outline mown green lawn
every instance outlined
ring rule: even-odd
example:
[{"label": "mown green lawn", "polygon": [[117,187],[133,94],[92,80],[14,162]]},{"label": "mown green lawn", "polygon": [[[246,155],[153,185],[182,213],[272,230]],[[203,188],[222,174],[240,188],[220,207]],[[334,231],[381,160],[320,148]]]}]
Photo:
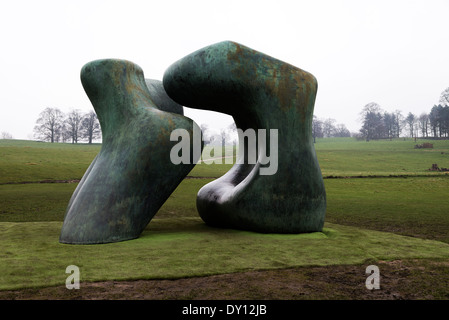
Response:
[{"label": "mown green lawn", "polygon": [[23,182],[29,181],[34,182],[45,180],[73,180],[81,178],[89,165],[98,153],[101,147],[99,144],[80,144],[52,143],[17,140],[0,140],[0,183]]},{"label": "mown green lawn", "polygon": [[449,176],[437,177],[388,178],[336,179],[325,179],[328,205],[326,220],[333,223],[355,226],[362,228],[392,232],[403,235],[437,240],[449,243]]},{"label": "mown green lawn", "polygon": [[[357,141],[351,138],[335,138],[329,139],[325,139],[317,139],[315,146],[323,176],[359,176],[420,175],[441,174],[441,172],[433,172],[429,171],[433,164],[437,164],[441,168],[449,168],[449,140],[419,140],[416,142],[412,139],[377,140],[365,141]],[[434,144],[434,148],[430,149],[414,149],[415,144],[421,144],[426,141]]]},{"label": "mown green lawn", "polygon": [[327,224],[323,232],[292,235],[264,234],[207,227],[199,218],[153,219],[145,232],[137,239],[112,244],[90,245],[75,245],[59,244],[58,237],[62,222],[33,222],[21,223],[5,222],[0,224],[0,240],[2,247],[0,254],[0,290],[65,284],[67,266],[74,265],[80,267],[81,281],[179,278],[238,272],[253,270],[263,270],[314,265],[360,264],[365,261],[374,259],[383,260],[424,258],[449,259],[449,244],[423,239],[399,236],[395,234],[331,224]]},{"label": "mown green lawn", "polygon": [[[352,138],[317,139],[315,147],[323,176],[359,176],[380,175],[384,176],[395,175],[439,175],[443,173],[429,171],[433,164],[437,164],[441,168],[449,168],[449,140],[421,140],[403,139],[372,141],[368,142],[356,140]],[[71,180],[80,179],[91,162],[99,152],[101,145],[49,143],[17,140],[0,140],[0,184],[15,182],[51,180]],[[233,164],[214,164],[209,162],[198,164],[189,174],[189,176],[202,177],[219,177],[225,173],[231,168]],[[429,141],[434,144],[434,149],[414,149],[414,145],[423,143],[425,141]],[[207,159],[211,153],[207,146],[203,152],[203,159]]]}]

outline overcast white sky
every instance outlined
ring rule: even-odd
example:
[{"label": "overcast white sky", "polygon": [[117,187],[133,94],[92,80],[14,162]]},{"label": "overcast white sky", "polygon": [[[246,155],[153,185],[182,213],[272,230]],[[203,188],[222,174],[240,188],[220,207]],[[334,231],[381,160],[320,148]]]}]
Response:
[{"label": "overcast white sky", "polygon": [[[403,114],[429,112],[433,105],[438,103],[441,92],[449,86],[449,0],[378,0],[374,1],[330,0],[296,1],[280,0],[172,1],[168,0],[150,1],[129,0],[123,1],[75,0],[71,1],[27,0],[6,1],[0,0],[1,63],[0,94],[0,132],[7,131],[17,139],[32,139],[33,128],[40,112],[47,107],[60,108],[64,113],[74,109],[85,111],[94,110],[80,83],[80,70],[85,63],[99,58],[116,58],[130,60],[142,67],[146,78],[162,80],[163,73],[169,65],[186,55],[205,46],[226,40],[232,40],[294,65],[313,74],[318,79],[318,91],[314,114],[320,118],[333,118],[339,123],[343,123],[352,131],[360,130],[359,113],[368,102],[376,102],[386,111],[402,110]],[[188,109],[184,113],[199,124],[204,123],[217,128],[232,123],[232,118],[215,113]]]}]

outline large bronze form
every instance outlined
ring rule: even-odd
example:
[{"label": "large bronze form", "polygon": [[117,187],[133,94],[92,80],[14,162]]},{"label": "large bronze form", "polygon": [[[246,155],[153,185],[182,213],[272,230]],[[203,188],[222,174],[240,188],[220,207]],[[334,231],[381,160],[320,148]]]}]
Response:
[{"label": "large bronze form", "polygon": [[[197,195],[197,209],[202,219],[210,226],[268,233],[300,233],[322,231],[326,208],[325,189],[312,138],[312,118],[318,83],[313,75],[296,67],[234,42],[226,41],[203,48],[177,61],[166,70],[162,81],[145,79],[140,67],[126,60],[98,60],[86,64],[81,71],[82,84],[99,118],[103,136],[102,148],[86,172],[72,196],[67,208],[59,242],[75,244],[89,244],[122,241],[138,237],[165,201],[199,160],[202,143],[194,140],[200,129],[192,120],[183,116],[183,106],[221,112],[232,116],[239,131],[239,151],[237,163],[226,174],[203,187]],[[174,164],[170,156],[177,143],[170,138],[174,129],[184,129],[190,137],[189,144],[191,150],[201,145],[199,152],[190,152],[190,161]],[[257,139],[256,146],[249,143],[249,131]]]},{"label": "large bronze form", "polygon": [[[210,226],[248,230],[267,233],[300,233],[321,231],[324,223],[326,204],[325,188],[313,143],[311,130],[314,106],[317,89],[317,82],[314,76],[298,68],[237,43],[226,41],[203,48],[177,61],[166,70],[163,79],[163,84],[166,92],[176,102],[186,107],[216,111],[231,115],[242,132],[252,129],[259,133],[261,128],[266,130],[266,143],[258,147],[258,158],[254,164],[243,158],[252,151],[246,146],[240,148],[237,163],[222,177],[204,186],[199,192],[197,198],[197,208],[202,219]],[[268,155],[278,157],[277,172],[263,172],[267,167],[266,161]],[[269,139],[278,139],[276,143]]]},{"label": "large bronze form", "polygon": [[130,61],[108,59],[94,61],[87,64],[81,69],[81,81],[86,93],[91,101],[100,122],[103,139],[102,148],[86,172],[72,196],[67,208],[60,236],[60,242],[74,244],[90,244],[114,242],[137,238],[169,196],[194,166],[198,160],[199,156],[188,164],[173,164],[170,160],[170,151],[176,142],[170,141],[170,135],[173,130],[180,128],[187,130],[193,136],[194,127],[199,131],[199,127],[190,119],[183,116],[183,108],[168,97],[163,89],[161,81],[145,79],[142,69]]}]

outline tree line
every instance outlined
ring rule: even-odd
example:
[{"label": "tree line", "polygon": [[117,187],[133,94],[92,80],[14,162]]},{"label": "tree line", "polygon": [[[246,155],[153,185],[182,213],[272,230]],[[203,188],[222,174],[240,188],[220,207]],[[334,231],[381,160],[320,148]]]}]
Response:
[{"label": "tree line", "polygon": [[398,138],[403,132],[410,137],[415,138],[421,137],[426,138],[449,138],[449,87],[441,93],[439,105],[434,105],[428,113],[424,112],[417,116],[410,111],[405,117],[401,111],[397,110],[393,112],[385,112],[377,103],[372,102],[364,106],[360,114],[361,115],[362,125],[358,136],[368,141],[372,139]]},{"label": "tree line", "polygon": [[66,142],[77,143],[81,140],[86,140],[90,145],[93,141],[101,138],[101,131],[99,122],[96,114],[92,111],[83,114],[80,110],[72,110],[66,114],[57,108],[45,108],[39,115],[34,128],[34,134],[35,138],[52,143],[57,142]]},{"label": "tree line", "polygon": [[335,119],[330,118],[324,119],[317,118],[314,114],[312,122],[312,134],[315,142],[315,138],[338,137],[350,137],[351,133],[344,124],[337,124]]},{"label": "tree line", "polygon": [[[372,102],[365,105],[360,113],[361,127],[358,133],[353,134],[342,124],[331,118],[323,119],[313,116],[312,127],[313,138],[339,137],[349,137],[354,136],[368,141],[374,139],[386,139],[399,138],[403,133],[412,138],[422,137],[427,138],[449,138],[449,86],[441,94],[438,106],[434,105],[428,113],[424,112],[418,115],[409,112],[405,117],[399,109],[392,112],[385,111],[377,102]],[[66,114],[56,108],[46,108],[40,114],[34,129],[35,138],[51,142],[69,142],[76,143],[80,140],[86,140],[90,144],[94,140],[101,138],[101,129],[95,112],[82,113],[78,110],[73,110]],[[237,130],[234,123],[226,129],[222,129],[219,135],[211,136],[205,139],[205,143],[222,143]],[[202,125],[203,134],[207,137],[208,126]],[[8,133],[2,133],[4,139]]]}]

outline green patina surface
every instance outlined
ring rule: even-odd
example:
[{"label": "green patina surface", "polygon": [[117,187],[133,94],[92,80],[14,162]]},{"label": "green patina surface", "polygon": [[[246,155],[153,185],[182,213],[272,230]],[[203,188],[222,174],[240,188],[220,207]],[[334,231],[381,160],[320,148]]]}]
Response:
[{"label": "green patina surface", "polygon": [[[194,159],[188,164],[174,165],[169,156],[175,143],[169,140],[174,129],[186,129],[192,138],[195,123],[182,115],[182,105],[190,107],[216,111],[232,115],[238,128],[244,130],[251,129],[258,134],[264,128],[265,144],[258,143],[258,160],[255,164],[247,158],[253,146],[245,144],[236,164],[225,175],[202,188],[198,193],[197,206],[201,218],[210,225],[262,232],[299,233],[322,231],[326,208],[325,188],[312,141],[311,127],[317,84],[313,75],[289,64],[234,42],[225,41],[199,50],[174,63],[165,73],[163,83],[145,78],[140,67],[128,61],[120,60],[97,60],[85,65],[81,72],[82,84],[97,113],[103,133],[103,147],[90,166],[70,200],[59,240],[64,243],[100,243],[126,240],[138,237],[142,231],[175,188],[194,166],[198,159]],[[193,138],[189,145],[193,149]]]},{"label": "green patina surface", "polygon": [[[80,244],[113,242],[137,238],[162,205],[196,163],[175,165],[170,160],[170,150],[176,143],[169,140],[173,129],[183,128],[192,134],[195,123],[182,115],[161,110],[156,103],[164,100],[164,94],[168,105],[173,106],[174,102],[169,100],[165,92],[158,92],[157,96],[154,91],[163,86],[147,87],[142,69],[128,60],[96,60],[85,65],[81,72],[81,81],[86,92],[91,101],[100,121],[103,137],[102,148],[86,172],[69,202],[59,240],[64,243]],[[150,89],[156,97],[152,97]]]},{"label": "green patina surface", "polygon": [[[259,157],[262,151],[272,158],[277,156],[278,166],[276,173],[269,175],[259,175],[259,167],[268,168],[272,163],[262,165],[260,156],[256,164],[249,163],[248,159],[241,164],[237,163],[225,175],[203,187],[198,193],[197,202],[198,211],[203,220],[211,226],[228,227],[263,232],[296,233],[322,231],[326,208],[326,196],[323,180],[313,144],[311,126],[317,87],[317,81],[313,75],[296,67],[234,42],[225,41],[199,50],[177,61],[166,70],[163,80],[164,87],[168,95],[177,102],[188,107],[222,112],[233,116],[237,127],[243,130],[254,129],[257,133],[259,129],[266,129],[267,135],[272,128],[278,131],[278,146],[270,151],[270,136],[266,136],[266,146],[259,146]],[[247,143],[239,154],[240,159],[250,151]]]}]

